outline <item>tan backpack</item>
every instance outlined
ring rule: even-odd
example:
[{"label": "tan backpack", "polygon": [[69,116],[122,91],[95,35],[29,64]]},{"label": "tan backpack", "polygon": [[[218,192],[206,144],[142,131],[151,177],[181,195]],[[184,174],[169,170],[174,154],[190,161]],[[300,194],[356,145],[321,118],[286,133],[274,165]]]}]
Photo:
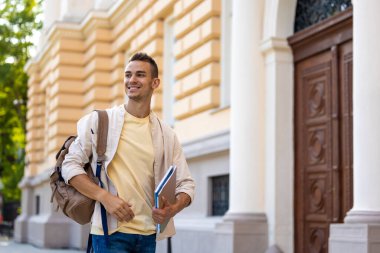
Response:
[{"label": "tan backpack", "polygon": [[[50,177],[50,184],[52,191],[51,202],[55,199],[57,203],[57,212],[59,207],[65,215],[82,225],[90,222],[95,206],[95,200],[89,198],[80,193],[73,187],[65,183],[61,173],[62,164],[71,144],[75,140],[76,136],[69,136],[59,151],[56,156],[56,164],[53,172]],[[98,156],[97,165],[98,163],[96,177],[93,173],[90,162],[84,165],[84,168],[89,178],[94,182],[99,185],[100,179],[100,172],[101,168],[104,168],[104,161],[107,142],[108,122],[108,116],[106,111],[97,111],[98,115],[98,130],[97,149],[96,151]]]}]

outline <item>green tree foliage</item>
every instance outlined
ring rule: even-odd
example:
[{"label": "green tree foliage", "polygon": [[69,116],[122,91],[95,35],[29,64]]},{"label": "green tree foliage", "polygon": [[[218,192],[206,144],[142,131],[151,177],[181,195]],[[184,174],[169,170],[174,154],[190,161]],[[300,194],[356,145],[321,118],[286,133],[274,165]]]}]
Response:
[{"label": "green tree foliage", "polygon": [[20,199],[20,191],[17,186],[23,175],[25,163],[26,107],[27,101],[27,85],[28,77],[24,72],[24,67],[29,57],[29,51],[32,45],[33,34],[42,26],[41,21],[36,20],[40,12],[40,0],[0,0],[0,178],[4,187],[2,191],[5,201],[16,201]]}]

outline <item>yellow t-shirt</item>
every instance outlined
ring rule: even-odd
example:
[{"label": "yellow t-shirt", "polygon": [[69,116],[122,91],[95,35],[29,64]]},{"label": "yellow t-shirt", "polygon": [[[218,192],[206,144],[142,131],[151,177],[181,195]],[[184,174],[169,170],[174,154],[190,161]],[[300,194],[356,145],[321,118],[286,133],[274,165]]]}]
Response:
[{"label": "yellow t-shirt", "polygon": [[[155,225],[152,216],[152,209],[154,201],[154,174],[153,170],[154,156],[154,152],[150,127],[149,116],[145,118],[138,118],[126,112],[123,126],[117,150],[107,169],[110,178],[114,184],[120,197],[131,205],[135,216],[130,222],[118,222],[118,227],[115,231],[110,231],[110,234],[117,231],[125,233],[148,235],[155,233]],[[90,231],[94,234],[103,234],[102,228],[94,227]]]}]

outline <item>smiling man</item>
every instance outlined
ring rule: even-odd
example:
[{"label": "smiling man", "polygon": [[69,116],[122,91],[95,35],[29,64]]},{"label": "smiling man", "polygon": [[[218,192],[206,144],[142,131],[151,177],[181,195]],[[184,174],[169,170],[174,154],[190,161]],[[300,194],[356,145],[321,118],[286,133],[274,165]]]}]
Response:
[{"label": "smiling man", "polygon": [[[126,93],[129,99],[127,103],[106,110],[109,118],[108,140],[103,178],[104,188],[99,187],[88,178],[82,166],[92,158],[92,162],[97,160],[96,148],[98,115],[94,111],[78,121],[78,137],[71,146],[62,167],[62,174],[66,182],[70,184],[83,194],[97,201],[92,220],[91,234],[94,251],[103,253],[124,252],[137,252],[146,253],[155,252],[156,240],[156,225],[170,219],[193,201],[195,185],[190,173],[180,144],[173,130],[156,116],[151,110],[151,100],[154,90],[158,88],[160,84],[157,65],[153,58],[144,53],[136,53],[129,61],[125,69],[124,85]],[[154,209],[154,190],[170,165],[177,165],[176,202],[170,205],[165,199],[163,209]],[[100,202],[106,208],[109,235],[105,237],[102,225]],[[160,235],[160,239],[174,235],[174,223],[170,223]]]}]

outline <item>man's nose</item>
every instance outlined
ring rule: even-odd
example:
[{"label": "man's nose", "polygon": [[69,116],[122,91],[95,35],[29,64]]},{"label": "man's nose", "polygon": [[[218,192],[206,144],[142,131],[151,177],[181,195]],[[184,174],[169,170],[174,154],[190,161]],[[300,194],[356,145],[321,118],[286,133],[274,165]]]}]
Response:
[{"label": "man's nose", "polygon": [[137,79],[135,74],[132,74],[130,78],[129,77],[129,82],[136,82]]}]

